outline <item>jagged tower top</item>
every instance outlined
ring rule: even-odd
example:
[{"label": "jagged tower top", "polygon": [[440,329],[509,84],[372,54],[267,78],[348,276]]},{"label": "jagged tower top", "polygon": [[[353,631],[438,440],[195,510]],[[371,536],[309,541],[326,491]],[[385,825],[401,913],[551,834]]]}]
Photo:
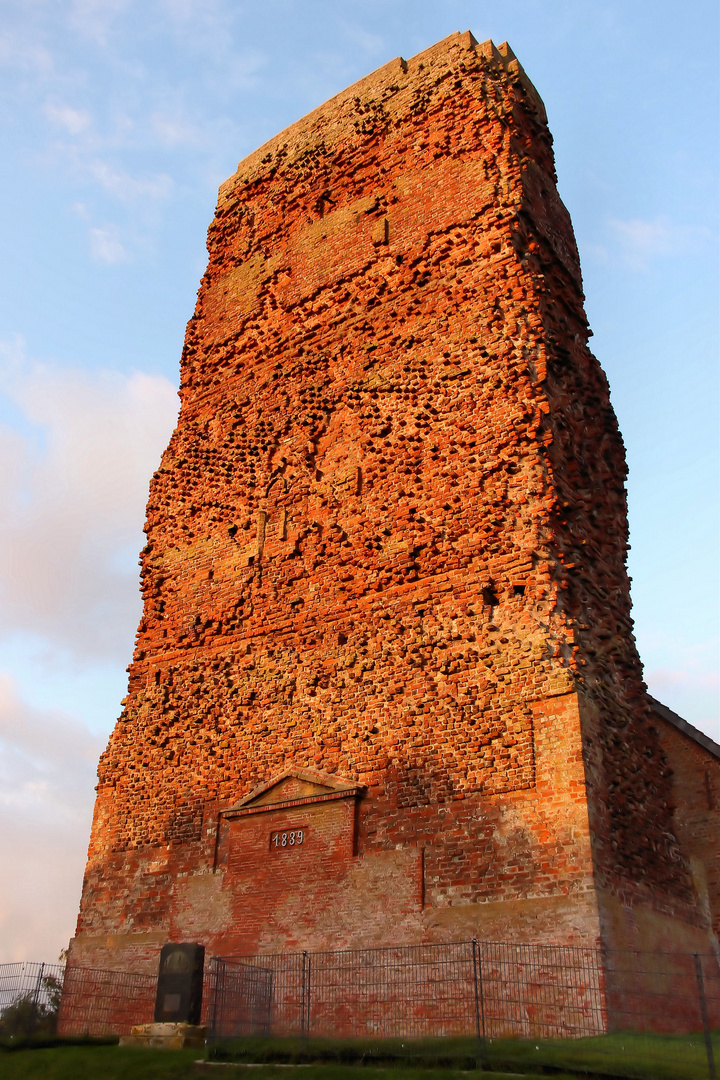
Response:
[{"label": "jagged tower top", "polygon": [[231,196],[238,183],[249,183],[257,173],[262,171],[269,159],[281,149],[288,154],[296,153],[315,140],[321,131],[324,137],[333,132],[344,132],[346,116],[356,99],[373,95],[383,97],[383,90],[396,90],[426,68],[431,75],[433,67],[439,60],[445,68],[448,54],[455,52],[470,52],[485,59],[489,66],[496,64],[512,75],[519,77],[528,96],[535,107],[542,124],[547,122],[544,103],[507,42],[497,46],[489,39],[479,44],[469,29],[464,32],[456,32],[407,60],[401,57],[395,58],[343,90],[280,132],[239,162],[236,172],[220,186],[218,206]]}]

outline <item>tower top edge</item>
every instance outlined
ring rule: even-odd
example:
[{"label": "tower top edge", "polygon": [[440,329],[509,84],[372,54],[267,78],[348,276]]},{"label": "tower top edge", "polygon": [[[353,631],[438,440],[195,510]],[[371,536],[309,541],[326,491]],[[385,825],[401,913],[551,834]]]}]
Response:
[{"label": "tower top edge", "polygon": [[491,39],[478,43],[471,31],[455,32],[407,60],[402,57],[396,57],[342,90],[278,133],[240,161],[235,172],[219,186],[218,207],[230,197],[239,180],[249,181],[261,171],[268,161],[268,157],[282,148],[297,148],[318,133],[348,100],[395,86],[398,78],[411,79],[433,63],[440,63],[453,52],[469,52],[490,62],[495,61],[510,74],[519,76],[543,122],[546,122],[545,110],[539,94],[525,73],[508,43],[504,42],[497,47]]}]

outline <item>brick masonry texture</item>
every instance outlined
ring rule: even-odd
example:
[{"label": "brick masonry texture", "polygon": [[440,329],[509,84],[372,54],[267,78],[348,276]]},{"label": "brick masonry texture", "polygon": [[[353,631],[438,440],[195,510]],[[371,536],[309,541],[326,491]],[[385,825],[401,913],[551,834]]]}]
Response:
[{"label": "brick masonry texture", "polygon": [[712,924],[716,938],[720,937],[720,748],[658,702],[654,702],[655,711],[661,721],[658,725],[662,747],[673,768],[672,806],[674,811],[675,832],[687,857],[698,897]]},{"label": "brick masonry texture", "polygon": [[[185,338],[179,423],[151,483],[142,564],[144,608],[123,711],[103,756],[74,959],[152,971],[164,940],[199,940],[216,952],[338,947],[470,937],[709,948],[709,922],[673,812],[673,773],[644,686],[630,619],[624,453],[604,374],[589,349],[579,262],[569,216],[557,193],[551,140],[542,103],[509,48],[456,34],[407,62],[397,59],[339,95],[250,155],[222,187],[208,238],[209,261]],[[274,835],[300,831],[304,842],[277,851]]]}]

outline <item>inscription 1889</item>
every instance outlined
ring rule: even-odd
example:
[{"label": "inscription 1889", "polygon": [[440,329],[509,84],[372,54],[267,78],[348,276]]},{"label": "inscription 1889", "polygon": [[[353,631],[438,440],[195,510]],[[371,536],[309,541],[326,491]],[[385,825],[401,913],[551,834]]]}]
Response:
[{"label": "inscription 1889", "polygon": [[302,829],[279,831],[272,832],[270,842],[271,850],[281,850],[296,847],[301,845],[305,842],[306,836],[306,830]]}]

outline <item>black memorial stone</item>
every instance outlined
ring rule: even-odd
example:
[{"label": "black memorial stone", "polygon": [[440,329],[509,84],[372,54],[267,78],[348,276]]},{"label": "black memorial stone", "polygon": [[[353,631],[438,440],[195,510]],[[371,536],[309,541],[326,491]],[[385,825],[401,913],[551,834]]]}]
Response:
[{"label": "black memorial stone", "polygon": [[199,1025],[201,1013],[204,960],[205,947],[195,943],[190,944],[168,943],[161,950],[154,1018],[155,1022],[174,1022]]}]

